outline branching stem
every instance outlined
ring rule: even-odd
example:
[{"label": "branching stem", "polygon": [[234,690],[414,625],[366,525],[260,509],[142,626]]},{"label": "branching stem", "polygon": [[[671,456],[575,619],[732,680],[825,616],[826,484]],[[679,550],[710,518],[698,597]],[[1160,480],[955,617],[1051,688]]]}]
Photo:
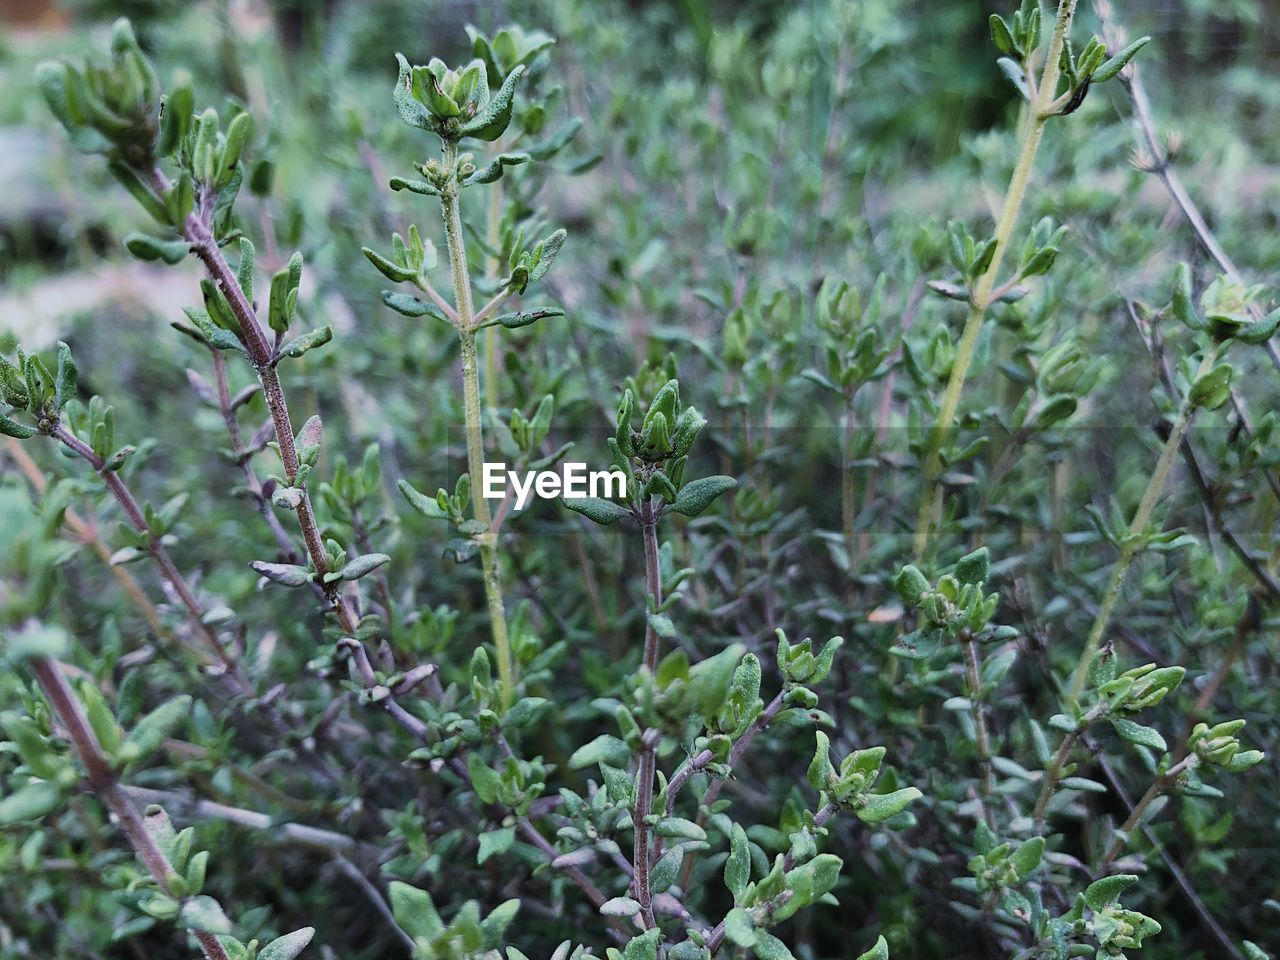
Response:
[{"label": "branching stem", "polygon": [[[1083,692],[1089,666],[1100,645],[1130,567],[1141,547],[1154,510],[1162,495],[1170,472],[1196,409],[1190,390],[1184,399],[1127,531],[1120,545],[1117,559],[1096,616],[1074,671],[1066,698],[1068,708],[1074,708]],[[1192,385],[1212,369],[1221,349],[1216,346],[1207,350],[1197,371],[1191,381]]]},{"label": "branching stem", "polygon": [[[497,549],[497,539],[488,502],[482,495],[484,448],[475,320],[456,178],[450,186],[441,191],[440,197],[455,296],[455,305],[461,350],[467,456],[475,518],[487,529],[478,537],[486,598],[497,659],[503,706],[510,706],[514,688],[514,669],[509,643]],[[443,159],[444,169],[452,169],[457,159],[457,142],[445,141]]]},{"label": "branching stem", "polygon": [[1043,134],[1059,79],[1061,52],[1075,12],[1076,0],[1060,0],[1053,35],[1047,52],[1043,73],[1028,120],[1024,137],[994,233],[995,246],[989,267],[977,281],[937,419],[929,438],[924,460],[921,499],[914,540],[914,553],[917,564],[923,560],[933,525],[937,520],[941,507],[941,489],[939,485],[942,451],[953,429],[962,393],[986,312],[993,301],[993,291],[1026,193],[1029,177]]},{"label": "branching stem", "polygon": [[[80,705],[56,662],[48,657],[34,659],[32,666],[39,684],[51,708],[66,732],[85,772],[86,782],[115,818],[139,860],[167,895],[174,896],[170,885],[178,875],[144,823],[142,817],[123,789]],[[192,930],[207,960],[230,960],[216,935]]]}]

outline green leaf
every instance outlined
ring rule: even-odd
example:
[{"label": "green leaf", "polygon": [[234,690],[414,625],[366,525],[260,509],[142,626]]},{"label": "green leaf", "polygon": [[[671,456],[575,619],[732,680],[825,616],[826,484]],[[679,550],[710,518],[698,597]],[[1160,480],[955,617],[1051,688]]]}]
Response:
[{"label": "green leaf", "polygon": [[187,240],[164,241],[139,233],[130,233],[124,239],[126,249],[138,259],[146,261],[162,261],[170,265],[179,263],[187,256],[190,246]]},{"label": "green leaf", "polygon": [[589,743],[578,748],[569,758],[569,766],[573,769],[580,769],[602,763],[618,767],[625,767],[630,761],[631,751],[625,742],[614,736],[605,734],[597,737]]},{"label": "green leaf", "polygon": [[520,152],[498,154],[487,166],[478,169],[463,181],[463,185],[485,184],[495,182],[503,176],[505,167],[519,165],[528,162],[530,158],[529,154]]},{"label": "green leaf", "polygon": [[1166,752],[1168,748],[1162,736],[1154,729],[1123,718],[1113,717],[1111,721],[1113,727],[1119,736],[1126,741],[1144,746],[1161,753]]},{"label": "green leaf", "polygon": [[151,756],[191,713],[192,697],[180,694],[157,707],[140,720],[126,738],[121,750],[121,757],[130,762],[138,762]]},{"label": "green leaf", "polygon": [[986,581],[989,575],[990,565],[989,551],[985,546],[963,557],[956,564],[955,577],[963,584],[981,585]]},{"label": "green leaf", "polygon": [[737,486],[737,481],[732,477],[717,475],[692,481],[680,488],[676,501],[670,506],[673,511],[687,517],[695,517],[705,511],[715,499]]},{"label": "green leaf", "polygon": [[1280,308],[1268,314],[1263,318],[1237,330],[1234,334],[1234,338],[1254,345],[1265,343],[1275,332],[1280,323]]},{"label": "green leaf", "polygon": [[795,960],[791,952],[784,942],[766,931],[761,930],[757,932],[753,947],[753,951],[758,960]]},{"label": "green leaf", "polygon": [[0,726],[16,746],[23,761],[37,777],[47,780],[53,779],[63,770],[63,765],[54,750],[41,734],[35,721],[29,717],[11,712],[0,713]]},{"label": "green leaf", "polygon": [[1012,35],[1005,20],[996,13],[989,16],[989,22],[994,45],[1001,54],[1010,55],[1018,52]]},{"label": "green leaf", "polygon": [[642,908],[640,903],[632,898],[623,896],[610,899],[600,906],[599,911],[602,915],[610,917],[630,917],[638,915]]},{"label": "green leaf", "polygon": [[491,768],[474,752],[468,755],[468,768],[472,781],[472,785],[478,797],[486,803],[495,803],[501,784],[501,776]]},{"label": "green leaf", "polygon": [[1095,83],[1105,82],[1113,78],[1123,69],[1142,47],[1151,41],[1151,36],[1145,36],[1133,42],[1127,46],[1117,54],[1104,62],[1092,75],[1091,80]]},{"label": "green leaf", "polygon": [[1026,877],[1040,865],[1045,845],[1044,837],[1034,837],[1021,843],[1011,856],[1011,861],[1020,878]]},{"label": "green leaf", "polygon": [[259,952],[257,960],[294,960],[301,953],[314,937],[315,931],[314,927],[305,927],[270,942]]},{"label": "green leaf", "polygon": [[308,583],[311,578],[307,568],[300,565],[272,563],[261,561],[251,561],[249,565],[253,570],[272,582],[288,587],[299,587]]},{"label": "green leaf", "polygon": [[0,434],[22,440],[35,436],[38,431],[33,428],[13,420],[0,413]]},{"label": "green leaf", "polygon": [[229,935],[232,930],[231,924],[217,901],[210,896],[202,895],[186,899],[182,904],[179,915],[179,922],[189,929],[217,935]]},{"label": "green leaf", "polygon": [[530,311],[514,312],[487,319],[482,326],[486,327],[500,325],[509,329],[514,329],[529,325],[539,320],[548,318],[561,317],[565,315],[564,311],[558,308],[542,308]]},{"label": "green leaf", "polygon": [[830,781],[835,775],[835,770],[829,758],[829,739],[823,731],[815,731],[816,747],[814,756],[808,768],[806,776],[808,781],[816,790],[823,791],[830,789]]},{"label": "green leaf", "polygon": [[746,832],[739,824],[734,823],[731,830],[730,841],[730,852],[725,865],[724,878],[726,887],[733,895],[735,902],[741,902],[750,879],[751,863],[750,851]]},{"label": "green leaf", "polygon": [[567,238],[567,231],[559,228],[539,244],[540,254],[536,265],[530,269],[528,278],[529,282],[537,282],[547,273],[557,257]]},{"label": "green leaf", "polygon": [[1084,898],[1087,905],[1092,911],[1099,911],[1118,902],[1120,894],[1139,879],[1136,875],[1126,874],[1120,874],[1100,879],[1089,885],[1084,892]]},{"label": "green leaf", "polygon": [[447,323],[451,323],[445,315],[436,305],[419,299],[411,295],[393,291],[383,291],[382,298],[387,306],[405,316],[414,318],[427,317]]},{"label": "green leaf", "polygon": [[497,92],[477,115],[459,128],[461,135],[487,141],[494,141],[504,133],[512,117],[515,87],[526,69],[522,66],[517,66],[505,79]]},{"label": "green leaf", "polygon": [[879,936],[874,946],[868,951],[859,956],[857,960],[889,960],[889,951],[887,942],[883,936]]},{"label": "green leaf", "polygon": [[724,930],[726,939],[739,946],[751,948],[756,943],[756,930],[752,919],[748,911],[740,907],[734,907],[726,916],[724,920]]},{"label": "green leaf", "polygon": [[885,794],[868,794],[864,796],[864,805],[855,810],[856,815],[866,823],[876,823],[890,818],[901,812],[913,801],[923,795],[916,787],[908,787]]},{"label": "green leaf", "polygon": [[482,833],[478,837],[479,848],[477,858],[477,863],[482,864],[492,856],[504,854],[511,849],[515,841],[515,828],[512,826]]},{"label": "green leaf", "polygon": [[333,335],[332,326],[326,325],[287,342],[280,348],[279,357],[299,358],[308,351],[323,346],[332,340]]},{"label": "green leaf", "polygon": [[57,787],[46,781],[32,781],[13,793],[0,800],[0,826],[31,820],[38,820],[56,809],[61,799],[61,794]]},{"label": "green leaf", "polygon": [[416,275],[415,271],[401,265],[394,263],[368,247],[362,247],[362,252],[371,263],[386,277],[395,282],[407,282],[415,279]]},{"label": "green leaf", "polygon": [[424,516],[433,519],[448,519],[449,514],[441,508],[436,498],[427,496],[416,489],[403,478],[397,481],[397,487],[413,508]]},{"label": "green leaf", "polygon": [[1221,406],[1226,402],[1230,394],[1230,385],[1233,371],[1231,365],[1223,363],[1217,365],[1196,380],[1191,389],[1189,399],[1195,405],[1211,410]]},{"label": "green leaf", "polygon": [[445,930],[429,893],[397,880],[388,884],[388,897],[396,923],[411,937],[432,940]]},{"label": "green leaf", "polygon": [[[346,581],[355,581],[365,576],[374,570],[390,562],[390,556],[380,553],[360,555],[346,563],[340,570],[336,571],[336,578]],[[334,572],[325,576],[327,582],[335,576]]]},{"label": "green leaf", "polygon": [[433,196],[439,196],[439,191],[427,181],[397,177],[390,178],[389,185],[393,191],[407,190],[420,195]]},{"label": "green leaf", "polygon": [[631,515],[630,510],[623,506],[614,502],[595,497],[584,497],[580,498],[562,498],[561,502],[568,508],[581,514],[596,523],[603,525],[610,525],[620,519]]},{"label": "green leaf", "polygon": [[688,840],[706,840],[706,831],[691,820],[675,817],[667,817],[660,820],[655,828],[655,833],[660,837]]}]

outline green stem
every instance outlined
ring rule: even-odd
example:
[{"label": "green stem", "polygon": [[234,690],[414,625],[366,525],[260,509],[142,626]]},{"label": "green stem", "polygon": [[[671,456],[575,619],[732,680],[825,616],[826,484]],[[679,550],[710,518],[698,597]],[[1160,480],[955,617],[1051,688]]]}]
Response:
[{"label": "green stem", "polygon": [[1198,757],[1191,755],[1174,765],[1165,773],[1157,777],[1132,810],[1128,818],[1121,827],[1099,866],[1098,871],[1100,875],[1105,875],[1111,865],[1122,853],[1129,837],[1135,828],[1139,826],[1145,813],[1152,803],[1171,788],[1183,772],[1198,765]]},{"label": "green stem", "polygon": [[[1119,550],[1119,555],[1082,653],[1074,671],[1066,699],[1069,707],[1074,707],[1082,694],[1090,663],[1099,647],[1133,560],[1137,554],[1157,503],[1163,493],[1168,477],[1196,408],[1190,393],[1183,401],[1176,420],[1165,443]],[[1192,381],[1192,385],[1210,371],[1216,362],[1220,347],[1208,349]]]},{"label": "green stem", "polygon": [[961,395],[972,361],[983,320],[992,300],[992,292],[1025,196],[1030,173],[1049,117],[1048,110],[1058,85],[1060,56],[1075,10],[1076,0],[1060,0],[1054,31],[1047,54],[1042,78],[1033,103],[1025,134],[994,233],[995,247],[990,266],[977,281],[939,414],[926,449],[922,494],[914,541],[914,555],[917,563],[923,560],[932,526],[940,514],[941,492],[937,482],[941,472],[941,452],[953,429]]},{"label": "green stem", "polygon": [[[475,518],[487,528],[492,527],[492,518],[488,502],[481,494],[484,452],[478,363],[472,294],[464,242],[457,182],[455,178],[441,193],[441,202],[453,282],[461,351],[464,392],[464,409],[468,470],[472,485],[472,501]],[[495,532],[490,528],[478,537],[482,564],[484,585],[498,665],[503,707],[509,706],[514,685],[513,665],[508,638]],[[457,144],[446,140],[443,153],[443,164],[446,170],[452,168],[457,158]]]},{"label": "green stem", "polygon": [[1033,813],[1033,821],[1038,829],[1043,826],[1046,819],[1047,806],[1052,797],[1073,748],[1090,725],[1107,711],[1106,704],[1099,704],[1082,717],[1076,730],[1065,734],[1059,748],[1054,755],[1049,766],[1045,771],[1042,786]]},{"label": "green stem", "polygon": [[[487,395],[490,407],[496,407],[499,402],[497,369],[498,329],[491,329],[484,337],[484,388],[488,391]],[[489,202],[486,237],[490,250],[496,250],[499,244],[502,213],[502,181],[500,180],[489,186]],[[496,276],[500,266],[498,258],[491,255],[486,257],[486,266],[490,276]]]},{"label": "green stem", "polygon": [[[634,832],[633,859],[633,895],[641,907],[641,920],[646,930],[656,926],[650,882],[650,842],[648,818],[651,814],[656,770],[657,731],[647,730],[637,756],[636,802],[633,814]],[[643,536],[646,580],[646,613],[651,609],[656,611],[662,602],[662,594],[657,526],[658,518],[651,504],[643,504],[641,518]],[[646,615],[646,632],[643,661],[651,675],[656,669],[660,651],[660,638],[652,625],[652,618]]]},{"label": "green stem", "polygon": [[846,399],[845,419],[843,433],[841,474],[842,478],[842,524],[846,555],[847,569],[846,580],[851,582],[854,576],[857,553],[857,544],[855,530],[856,511],[855,504],[854,476],[851,465],[853,448],[855,412],[852,393]]},{"label": "green stem", "polygon": [[975,744],[978,756],[981,793],[979,800],[983,818],[989,827],[994,827],[994,817],[989,805],[995,789],[989,733],[981,701],[981,665],[977,642],[967,629],[961,639],[972,721],[975,727]]}]

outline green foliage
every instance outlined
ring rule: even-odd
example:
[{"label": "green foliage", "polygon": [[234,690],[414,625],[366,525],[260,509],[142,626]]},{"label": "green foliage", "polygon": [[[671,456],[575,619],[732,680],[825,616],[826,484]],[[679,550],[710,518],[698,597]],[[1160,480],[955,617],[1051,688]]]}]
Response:
[{"label": "green foliage", "polygon": [[[957,3],[918,12],[885,0],[628,6],[561,1],[510,8],[541,30],[497,23],[483,4],[465,31],[429,5],[271,6],[271,24],[240,22],[236,8],[157,4],[135,29],[35,40],[6,52],[10,115],[48,132],[49,158],[19,176],[53,199],[57,229],[0,226],[9,312],[82,272],[140,277],[156,303],[92,304],[78,318],[21,316],[0,340],[0,955],[503,960],[864,959],[1264,956],[1278,929],[1273,900],[1276,572],[1276,289],[1272,204],[1248,186],[1276,151],[1240,121],[1266,102],[1265,31],[1241,8],[1180,11],[1177,31],[1145,12],[1021,4],[983,19]],[[485,496],[484,464],[552,472],[573,458],[624,477],[610,494],[527,505]],[[1227,79],[1207,75],[1201,36],[1240,35]],[[50,45],[91,50],[85,60],[33,63]],[[1153,126],[1169,116],[1185,130],[1184,147]],[[1117,14],[1161,38],[1128,40]]]}]

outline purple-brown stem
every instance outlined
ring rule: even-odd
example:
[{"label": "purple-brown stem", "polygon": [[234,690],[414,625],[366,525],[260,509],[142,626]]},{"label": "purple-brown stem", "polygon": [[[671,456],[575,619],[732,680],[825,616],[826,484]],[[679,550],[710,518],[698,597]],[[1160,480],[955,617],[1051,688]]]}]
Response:
[{"label": "purple-brown stem", "polygon": [[[55,661],[42,656],[33,661],[33,670],[49,704],[65,731],[84,769],[86,782],[115,818],[136,855],[165,894],[174,897],[170,884],[178,875],[146,826],[138,810],[122,788],[115,772],[102,753],[101,747],[73,692]],[[199,931],[192,931],[207,960],[229,960],[228,956],[215,935]]]}]

